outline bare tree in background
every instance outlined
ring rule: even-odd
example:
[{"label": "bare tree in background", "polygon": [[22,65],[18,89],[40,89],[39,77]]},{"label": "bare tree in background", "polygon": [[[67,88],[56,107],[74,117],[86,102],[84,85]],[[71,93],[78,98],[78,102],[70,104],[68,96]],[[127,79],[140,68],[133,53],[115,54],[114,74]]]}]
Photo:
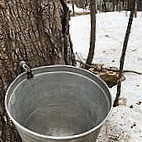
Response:
[{"label": "bare tree in background", "polygon": [[72,6],[73,16],[75,16],[75,5],[74,0],[72,0]]},{"label": "bare tree in background", "polygon": [[128,43],[131,31],[134,14],[136,13],[136,4],[137,0],[132,0],[132,5],[130,14],[128,23],[125,36],[123,45],[122,52],[120,60],[119,75],[119,79],[117,87],[117,91],[115,101],[114,99],[114,104],[113,106],[115,107],[119,105],[119,101],[121,93],[121,78],[123,74],[124,63],[126,54],[127,48]]},{"label": "bare tree in background", "polygon": [[90,13],[91,19],[91,25],[90,40],[90,46],[88,56],[86,62],[87,64],[91,64],[93,60],[95,47],[96,37],[96,0],[90,0],[90,9],[91,15]]},{"label": "bare tree in background", "polygon": [[72,46],[70,39],[69,30],[69,12],[68,8],[64,2],[64,0],[19,0],[0,0],[0,142],[22,142],[15,128],[12,124],[7,115],[5,111],[4,104],[4,99],[6,90],[8,86],[17,75],[21,73],[21,70],[19,66],[19,62],[23,60],[27,62],[27,63],[31,68],[43,65],[56,64],[67,64],[74,65],[75,61],[73,53]]}]

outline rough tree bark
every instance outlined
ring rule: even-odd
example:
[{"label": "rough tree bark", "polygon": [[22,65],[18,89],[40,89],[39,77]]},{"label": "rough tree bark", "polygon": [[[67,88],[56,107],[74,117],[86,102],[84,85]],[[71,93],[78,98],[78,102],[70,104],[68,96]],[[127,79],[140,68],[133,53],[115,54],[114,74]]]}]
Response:
[{"label": "rough tree bark", "polygon": [[32,68],[37,66],[53,64],[67,64],[74,65],[75,63],[69,32],[69,11],[66,5],[63,0],[0,0],[0,142],[20,142],[21,140],[16,130],[9,119],[5,111],[4,104],[4,99],[6,90],[8,86],[12,81],[21,71],[19,66],[19,62],[23,60],[27,62],[28,65]]}]

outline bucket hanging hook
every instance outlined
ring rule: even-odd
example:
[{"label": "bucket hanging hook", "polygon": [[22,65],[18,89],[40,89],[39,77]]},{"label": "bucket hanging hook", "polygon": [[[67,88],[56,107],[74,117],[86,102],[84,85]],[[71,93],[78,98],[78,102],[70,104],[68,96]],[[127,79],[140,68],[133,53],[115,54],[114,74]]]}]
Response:
[{"label": "bucket hanging hook", "polygon": [[21,60],[20,65],[22,68],[23,69],[26,71],[27,75],[27,79],[33,78],[33,76],[34,76],[32,71],[29,66],[24,62],[26,61],[22,61]]}]

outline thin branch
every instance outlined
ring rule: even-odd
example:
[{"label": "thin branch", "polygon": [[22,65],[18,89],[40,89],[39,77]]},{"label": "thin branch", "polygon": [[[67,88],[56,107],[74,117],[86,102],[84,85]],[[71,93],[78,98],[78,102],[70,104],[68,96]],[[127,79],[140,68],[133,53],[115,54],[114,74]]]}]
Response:
[{"label": "thin branch", "polygon": [[[76,53],[78,60],[75,61],[77,62],[84,65],[86,68],[86,66],[90,68],[95,68],[94,65],[90,65],[86,63],[85,64],[77,53]],[[134,73],[140,75],[142,75],[142,72],[139,72],[131,70],[123,70],[122,73]],[[103,68],[106,70],[116,72],[120,72],[120,70],[116,70],[108,68]],[[96,70],[100,72],[102,70],[100,70],[96,68]]]},{"label": "thin branch", "polygon": [[123,73],[128,73],[126,72],[130,73],[134,73],[140,75],[142,75],[142,73],[140,72],[129,70],[124,70]]},{"label": "thin branch", "polygon": [[[128,43],[131,30],[133,19],[135,11],[135,8],[136,0],[133,0],[132,6],[133,6],[131,10],[129,19],[127,28],[124,41],[123,45],[122,54],[120,60],[119,76],[120,79],[123,73],[123,70],[125,58],[127,47]],[[117,91],[116,96],[114,103],[113,107],[114,105],[114,107],[118,106],[119,102],[119,98],[121,93],[121,80],[119,79],[117,87]]]},{"label": "thin branch", "polygon": [[95,50],[94,52],[95,48],[96,36],[96,0],[90,0],[90,14],[91,12],[90,16],[91,20],[91,24],[90,39],[90,46],[88,56],[86,62],[87,64],[91,64],[93,60],[94,54]]}]

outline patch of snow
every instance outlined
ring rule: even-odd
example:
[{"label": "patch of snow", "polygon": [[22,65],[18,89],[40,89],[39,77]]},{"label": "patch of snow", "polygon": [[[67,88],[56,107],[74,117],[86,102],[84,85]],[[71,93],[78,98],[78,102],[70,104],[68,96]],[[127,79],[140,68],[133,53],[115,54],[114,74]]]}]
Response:
[{"label": "patch of snow", "polygon": [[[99,136],[97,142],[142,142],[142,104],[138,104],[138,102],[142,101],[142,75],[139,75],[131,73],[125,73],[126,80],[122,82],[121,96],[127,99],[126,106],[120,106],[113,108],[111,115],[103,127]],[[97,13],[97,28],[96,41],[95,54],[93,62],[98,63],[104,64],[107,66],[112,66],[119,67],[120,57],[124,39],[129,17],[129,13],[124,12],[119,12]],[[137,18],[134,18],[126,55],[125,64],[124,69],[130,70],[134,70],[142,73],[142,16],[142,12],[137,12]],[[74,52],[77,52],[80,57],[85,60],[87,56],[89,48],[90,38],[90,15],[85,15],[81,16],[71,17],[70,26],[71,40],[72,38]],[[113,99],[115,98],[116,92],[116,86],[110,89]]]},{"label": "patch of snow", "polygon": [[97,141],[98,142],[102,141],[103,142],[141,142],[142,138],[142,128],[141,130],[142,123],[141,118],[141,114],[132,109],[130,109],[124,106],[119,106],[114,108],[109,118],[106,122],[102,129]]}]

